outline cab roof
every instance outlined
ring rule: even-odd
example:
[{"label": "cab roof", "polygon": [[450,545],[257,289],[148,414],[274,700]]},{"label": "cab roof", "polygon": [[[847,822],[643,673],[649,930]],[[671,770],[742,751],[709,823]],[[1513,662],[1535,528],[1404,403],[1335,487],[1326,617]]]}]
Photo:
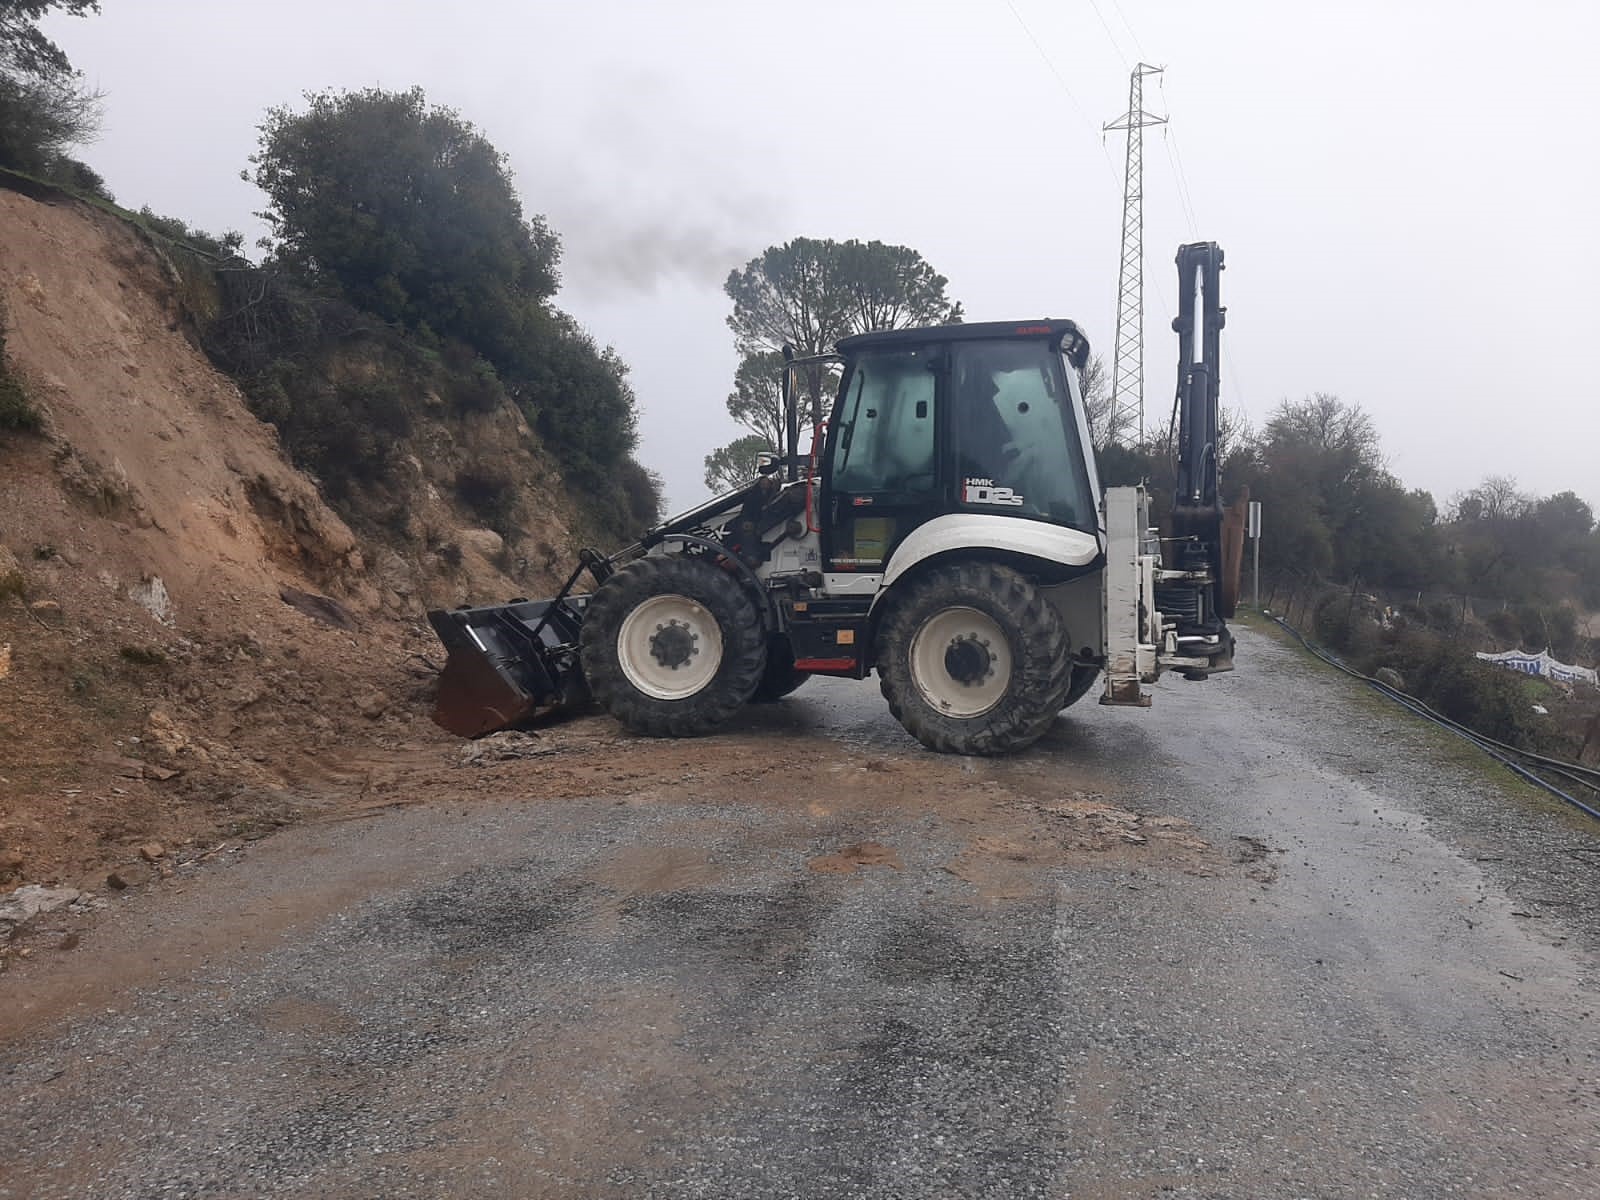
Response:
[{"label": "cab roof", "polygon": [[965,323],[871,331],[840,339],[836,344],[837,351],[847,354],[860,349],[884,346],[991,339],[1041,338],[1059,340],[1074,366],[1081,367],[1086,363],[1089,352],[1088,340],[1072,320],[1047,318],[1020,321]]}]

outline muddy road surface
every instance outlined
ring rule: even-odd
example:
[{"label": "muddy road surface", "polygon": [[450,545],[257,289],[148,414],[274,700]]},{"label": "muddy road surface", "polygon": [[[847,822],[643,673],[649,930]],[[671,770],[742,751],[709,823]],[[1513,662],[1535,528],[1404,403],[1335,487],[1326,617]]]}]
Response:
[{"label": "muddy road surface", "polygon": [[1243,632],[1238,673],[1201,684],[1162,683],[1152,712],[1074,708],[1031,753],[1001,762],[931,756],[900,733],[871,685],[818,681],[712,739],[668,744],[629,739],[600,717],[546,731],[537,757],[463,766],[458,745],[423,747],[373,786],[385,805],[363,819],[306,824],[209,863],[102,913],[72,953],[37,953],[0,979],[0,1197],[1584,1197],[1600,1194],[1594,830],[1542,802],[1447,740],[1263,634]]}]

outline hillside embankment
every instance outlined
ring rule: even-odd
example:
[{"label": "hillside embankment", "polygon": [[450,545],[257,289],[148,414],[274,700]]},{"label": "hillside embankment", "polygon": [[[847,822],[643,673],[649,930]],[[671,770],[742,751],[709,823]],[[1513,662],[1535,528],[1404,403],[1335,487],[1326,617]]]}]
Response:
[{"label": "hillside embankment", "polygon": [[[421,414],[383,484],[387,518],[381,525],[360,490],[341,486],[338,512],[319,483],[290,464],[273,427],[253,416],[239,389],[202,354],[183,276],[159,241],[115,216],[65,198],[43,200],[0,189],[0,301],[9,369],[41,418],[38,431],[0,429],[0,893],[27,882],[103,889],[109,873],[136,884],[223,836],[252,836],[305,812],[361,796],[371,755],[444,738],[425,718],[439,650],[424,622],[426,608],[544,591],[573,551],[560,477],[516,409],[455,413],[427,393],[409,398]],[[451,482],[467,469],[518,482],[515,527],[496,532],[463,504]],[[374,369],[371,352],[355,345],[338,368],[349,374]]]}]

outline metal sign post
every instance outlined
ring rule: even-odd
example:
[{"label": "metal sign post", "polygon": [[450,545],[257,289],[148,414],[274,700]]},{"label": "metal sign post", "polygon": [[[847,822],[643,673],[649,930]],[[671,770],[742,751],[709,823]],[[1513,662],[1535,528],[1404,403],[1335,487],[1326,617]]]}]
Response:
[{"label": "metal sign post", "polygon": [[1247,514],[1247,536],[1253,540],[1253,607],[1260,612],[1260,577],[1259,572],[1261,517],[1261,502],[1253,500],[1248,503]]}]

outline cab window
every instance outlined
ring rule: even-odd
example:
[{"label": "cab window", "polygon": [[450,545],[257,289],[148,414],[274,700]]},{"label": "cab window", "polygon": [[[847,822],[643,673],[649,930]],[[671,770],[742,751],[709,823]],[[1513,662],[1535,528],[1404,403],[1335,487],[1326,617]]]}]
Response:
[{"label": "cab window", "polygon": [[935,420],[936,365],[934,353],[925,348],[898,349],[862,352],[855,360],[843,385],[832,453],[832,487],[844,493],[926,493],[936,488]]},{"label": "cab window", "polygon": [[1034,517],[1086,529],[1094,529],[1097,519],[1071,399],[1059,357],[1045,339],[971,341],[956,346],[952,394],[952,441],[956,472],[957,501],[965,508],[1017,516]]}]

